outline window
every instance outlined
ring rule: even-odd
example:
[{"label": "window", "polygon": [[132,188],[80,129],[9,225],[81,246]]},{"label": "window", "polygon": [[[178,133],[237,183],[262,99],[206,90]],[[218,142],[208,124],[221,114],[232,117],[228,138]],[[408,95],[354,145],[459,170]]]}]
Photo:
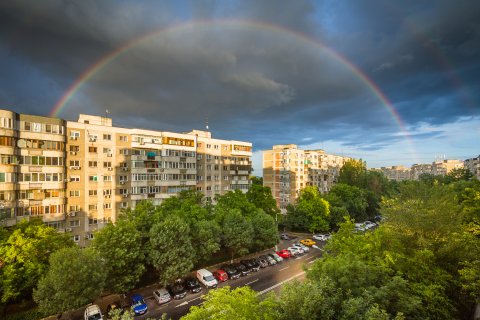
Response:
[{"label": "window", "polygon": [[30,122],[24,122],[24,129],[25,131],[29,131],[31,130],[31,126]]},{"label": "window", "polygon": [[94,175],[96,176],[89,176],[89,181],[93,182],[97,182],[98,180],[98,176]]},{"label": "window", "polygon": [[112,167],[112,163],[110,162],[104,162],[103,165],[104,168],[111,168]]},{"label": "window", "polygon": [[[70,167],[80,167],[80,161],[78,160],[70,160]],[[32,159],[32,164],[36,164],[37,163],[33,163],[34,161],[33,157]]]},{"label": "window", "polygon": [[69,226],[72,227],[76,227],[80,226],[80,220],[70,220],[69,222]]},{"label": "window", "polygon": [[70,182],[80,182],[80,176],[70,176]]},{"label": "window", "polygon": [[39,123],[32,123],[32,128],[33,130],[31,131],[39,133],[43,130],[40,129],[42,129],[42,125]]},{"label": "window", "polygon": [[111,135],[112,134],[103,134],[103,140],[108,140],[108,141],[112,140]]},{"label": "window", "polygon": [[[89,204],[89,210],[97,210],[97,204]],[[91,223],[89,222],[89,224],[93,224]],[[94,220],[96,221],[96,219]],[[96,222],[94,223],[96,224]]]},{"label": "window", "polygon": [[105,203],[104,206],[105,209],[111,209],[112,208],[111,203]]},{"label": "window", "polygon": [[206,146],[208,149],[212,147],[210,146],[212,145],[208,144]]},{"label": "window", "polygon": [[89,148],[89,152],[92,153],[97,153],[97,147],[94,147],[90,146]]},{"label": "window", "polygon": [[121,203],[120,207],[123,208],[127,208],[128,204],[127,206],[127,202],[121,202]]},{"label": "window", "polygon": [[97,166],[97,161],[89,161],[89,167],[92,168],[96,168]]},{"label": "window", "polygon": [[95,142],[97,139],[97,135],[89,135],[89,141],[91,142]]},{"label": "window", "polygon": [[70,193],[70,197],[80,197],[80,191],[78,190],[71,190]]},{"label": "window", "polygon": [[[97,218],[89,218],[89,225],[93,225],[98,224],[98,222]],[[95,206],[96,208],[96,205]]]},{"label": "window", "polygon": [[125,195],[129,193],[128,192],[127,189],[120,189],[119,191],[120,195],[124,195],[125,193]]},{"label": "window", "polygon": [[78,131],[70,131],[70,138],[73,139],[78,139],[80,136],[80,132]]},{"label": "window", "polygon": [[112,181],[112,176],[108,175],[104,175],[106,176],[103,176],[103,181]]},{"label": "window", "polygon": [[0,182],[6,182],[6,173],[0,173]]},{"label": "window", "polygon": [[97,194],[97,190],[89,190],[89,196],[96,196]]},{"label": "window", "polygon": [[214,149],[218,149],[217,150],[219,149],[219,145],[214,145]]},{"label": "window", "polygon": [[124,142],[128,142],[128,136],[120,136],[119,139],[120,137],[120,141]]}]

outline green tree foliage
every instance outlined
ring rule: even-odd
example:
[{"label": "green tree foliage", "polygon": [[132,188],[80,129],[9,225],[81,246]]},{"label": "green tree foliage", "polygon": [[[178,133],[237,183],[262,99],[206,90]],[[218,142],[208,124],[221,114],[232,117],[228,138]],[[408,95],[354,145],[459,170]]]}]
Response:
[{"label": "green tree foliage", "polygon": [[262,209],[265,213],[270,215],[275,218],[280,212],[279,208],[277,207],[276,200],[273,198],[270,187],[264,187],[260,185],[253,184],[250,188],[246,194],[247,200],[258,208]]},{"label": "green tree foliage", "polygon": [[290,228],[300,230],[307,230],[311,232],[322,231],[327,231],[329,228],[329,222],[328,222],[330,211],[330,205],[326,200],[322,198],[317,188],[309,186],[302,190],[294,206],[287,206],[287,224]]},{"label": "green tree foliage", "polygon": [[352,159],[345,162],[340,170],[339,175],[338,182],[361,188],[365,188],[367,180],[366,177],[366,172],[367,172],[365,163],[363,161],[359,160]]},{"label": "green tree foliage", "polygon": [[449,183],[461,181],[469,181],[473,179],[474,179],[474,175],[472,174],[468,168],[456,168],[454,169],[453,169],[446,175],[444,179],[445,183]]},{"label": "green tree foliage", "polygon": [[221,220],[226,212],[232,209],[239,211],[243,217],[249,218],[253,216],[256,212],[257,208],[254,203],[249,202],[245,194],[238,190],[230,191],[223,195],[217,197],[217,203],[215,207],[215,212],[217,219]]},{"label": "green tree foliage", "polygon": [[82,249],[75,247],[62,249],[52,254],[50,258],[50,267],[46,275],[38,282],[38,288],[34,290],[33,295],[34,300],[39,306],[40,310],[46,314],[54,314],[83,306],[99,296],[102,291],[106,277],[102,260],[96,251],[89,249]]},{"label": "green tree foliage", "polygon": [[22,221],[18,223],[8,235],[0,244],[0,255],[3,265],[0,269],[0,290],[2,302],[7,302],[21,298],[29,298],[32,290],[35,286],[40,278],[47,272],[48,266],[48,260],[51,254],[63,248],[76,246],[69,236],[65,234],[59,233],[53,228],[45,226],[42,221],[38,219],[28,221]]},{"label": "green tree foliage", "polygon": [[278,243],[278,231],[276,223],[274,218],[260,210],[257,214],[253,216],[251,220],[251,224],[253,228],[253,245],[254,249],[260,250],[272,247]]},{"label": "green tree foliage", "polygon": [[252,185],[256,185],[263,186],[263,179],[262,177],[252,176],[251,175],[250,179],[252,183]]},{"label": "green tree foliage", "polygon": [[109,224],[95,234],[93,245],[105,262],[105,270],[107,274],[106,289],[116,293],[123,293],[133,289],[140,279],[145,270],[144,262],[145,258],[142,248],[141,236],[133,222],[126,220],[120,220],[115,224]]},{"label": "green tree foliage", "polygon": [[201,297],[204,301],[201,306],[192,306],[189,313],[181,318],[183,320],[201,320],[208,319],[225,320],[240,319],[259,320],[274,319],[275,312],[274,308],[276,304],[272,296],[268,296],[266,299],[262,300],[257,296],[257,293],[247,286],[236,288],[232,290],[228,286],[214,290],[210,290],[207,295]]},{"label": "green tree foliage", "polygon": [[333,186],[328,194],[326,198],[331,205],[337,207],[344,207],[348,212],[350,216],[357,221],[365,221],[367,217],[367,208],[368,204],[366,191],[357,187],[342,183],[338,183]]},{"label": "green tree foliage", "polygon": [[215,220],[200,220],[192,223],[191,230],[191,241],[195,253],[194,257],[196,262],[203,262],[207,261],[213,254],[220,250],[221,246],[221,228]]},{"label": "green tree foliage", "polygon": [[252,246],[253,230],[252,223],[248,220],[243,217],[239,210],[235,209],[231,209],[226,212],[224,217],[223,224],[223,245],[228,249],[231,254],[232,258],[239,255],[244,255],[248,253],[248,249]]},{"label": "green tree foliage", "polygon": [[151,264],[159,271],[159,281],[164,284],[175,279],[186,275],[193,267],[194,255],[195,255],[190,236],[190,229],[188,225],[182,218],[173,215],[166,217],[164,221],[154,224],[150,231],[150,242],[151,246],[150,257]]}]

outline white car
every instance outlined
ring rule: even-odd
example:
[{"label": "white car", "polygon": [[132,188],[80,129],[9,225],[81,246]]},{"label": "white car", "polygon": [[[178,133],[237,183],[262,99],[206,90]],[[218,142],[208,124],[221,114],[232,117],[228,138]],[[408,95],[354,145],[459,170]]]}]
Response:
[{"label": "white car", "polygon": [[103,320],[102,314],[100,309],[98,305],[89,305],[85,310],[84,315],[84,319],[87,320]]},{"label": "white car", "polygon": [[287,250],[291,252],[290,253],[294,256],[297,256],[303,254],[304,252],[303,250],[297,247],[291,246],[292,247],[288,247]]},{"label": "white car", "polygon": [[364,223],[366,228],[368,229],[372,228],[376,226],[376,224],[370,221],[365,221]]},{"label": "white car", "polygon": [[317,234],[312,237],[316,240],[321,241],[325,241],[329,239],[330,237],[330,235],[328,234]]},{"label": "white car", "polygon": [[304,251],[305,252],[309,252],[310,248],[308,248],[308,247],[298,243],[296,243],[291,246],[294,247],[295,247],[300,249]]}]

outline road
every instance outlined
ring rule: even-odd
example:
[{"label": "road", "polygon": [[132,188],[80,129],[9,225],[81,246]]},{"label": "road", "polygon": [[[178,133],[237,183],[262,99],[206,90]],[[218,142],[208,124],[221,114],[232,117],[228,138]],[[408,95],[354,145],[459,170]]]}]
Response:
[{"label": "road", "polygon": [[[220,284],[219,287],[229,286],[233,288],[247,285],[260,294],[273,290],[277,292],[280,290],[282,284],[295,279],[305,279],[304,265],[307,267],[317,259],[321,257],[322,253],[321,249],[310,248],[310,252],[302,256],[285,260],[281,263],[274,266],[270,266],[257,272],[253,272],[246,276],[235,280],[229,280]],[[171,301],[167,304],[159,306],[152,296],[145,297],[148,305],[148,310],[147,314],[134,318],[136,319],[159,318],[165,312],[171,319],[178,319],[187,313],[191,306],[198,305],[202,302],[201,296],[208,291],[203,286],[203,291],[196,294],[189,293],[184,299]],[[287,247],[293,242],[300,239],[282,240],[279,246],[282,249]],[[319,247],[324,245],[317,241]]]}]

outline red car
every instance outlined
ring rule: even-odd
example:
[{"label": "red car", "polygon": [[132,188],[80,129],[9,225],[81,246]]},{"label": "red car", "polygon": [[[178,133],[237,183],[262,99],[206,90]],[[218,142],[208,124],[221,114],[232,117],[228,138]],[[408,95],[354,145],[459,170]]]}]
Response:
[{"label": "red car", "polygon": [[285,249],[283,250],[282,250],[276,253],[279,255],[279,256],[285,259],[289,258],[291,255],[290,251],[289,251]]},{"label": "red car", "polygon": [[228,280],[228,276],[226,272],[223,270],[219,269],[213,272],[213,276],[217,279],[218,282],[224,282]]}]

